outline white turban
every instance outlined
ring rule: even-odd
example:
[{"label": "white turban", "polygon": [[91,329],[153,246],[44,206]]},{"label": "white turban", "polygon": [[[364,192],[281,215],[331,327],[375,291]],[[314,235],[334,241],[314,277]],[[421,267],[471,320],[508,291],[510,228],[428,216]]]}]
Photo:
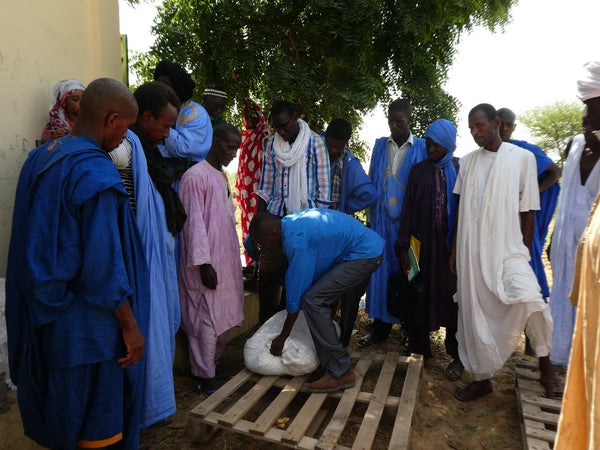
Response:
[{"label": "white turban", "polygon": [[600,97],[600,61],[595,61],[593,62],[589,62],[584,65],[584,73],[581,79],[577,83],[578,98],[583,102],[591,98]]}]

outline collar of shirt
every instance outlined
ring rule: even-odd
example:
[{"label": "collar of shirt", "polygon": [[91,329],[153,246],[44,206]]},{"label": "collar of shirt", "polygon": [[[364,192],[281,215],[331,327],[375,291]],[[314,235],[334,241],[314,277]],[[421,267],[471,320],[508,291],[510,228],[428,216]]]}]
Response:
[{"label": "collar of shirt", "polygon": [[387,166],[391,169],[389,175],[395,175],[398,171],[399,167],[401,166],[407,151],[409,147],[413,145],[414,136],[409,131],[409,136],[407,140],[399,147],[392,137],[388,137],[387,143],[387,147],[390,163],[391,161],[391,166]]},{"label": "collar of shirt", "polygon": [[409,136],[407,140],[399,147],[390,134],[389,138],[388,136],[387,142],[387,146],[391,151],[395,151],[403,148],[410,144],[411,146],[413,143],[414,138],[413,133],[409,131]]}]

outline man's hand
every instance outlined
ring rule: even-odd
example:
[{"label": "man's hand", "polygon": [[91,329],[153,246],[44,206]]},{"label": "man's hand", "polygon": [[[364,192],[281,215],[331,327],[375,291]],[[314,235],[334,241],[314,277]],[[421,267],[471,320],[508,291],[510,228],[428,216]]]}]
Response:
[{"label": "man's hand", "polygon": [[456,267],[456,248],[454,244],[453,246],[450,253],[449,260],[449,267],[452,273],[457,274]]},{"label": "man's hand", "polygon": [[129,301],[125,300],[118,309],[112,310],[118,322],[118,325],[121,330],[126,347],[127,351],[127,355],[117,361],[125,368],[133,364],[137,364],[144,354],[145,340],[139,328],[136,320],[131,308]]},{"label": "man's hand", "polygon": [[64,128],[55,128],[52,133],[54,139],[57,139],[66,135],[67,134],[67,130]]},{"label": "man's hand", "polygon": [[280,334],[279,336],[274,339],[271,343],[270,351],[272,355],[277,356],[281,356],[285,341],[286,341],[287,337],[287,336]]},{"label": "man's hand", "polygon": [[270,351],[272,355],[277,356],[281,356],[285,341],[289,336],[292,330],[298,315],[298,312],[292,313],[288,312],[281,332],[279,336],[274,339],[271,343]]},{"label": "man's hand", "polygon": [[122,367],[125,368],[133,364],[137,364],[142,357],[144,352],[145,340],[137,324],[122,329],[122,334],[127,350],[126,356],[118,360]]},{"label": "man's hand", "polygon": [[200,266],[200,274],[202,283],[208,288],[212,290],[215,290],[218,284],[218,280],[216,272],[211,264],[204,264]]},{"label": "man's hand", "polygon": [[395,252],[399,260],[399,264],[403,274],[408,276],[410,269],[409,258],[408,253],[408,249],[399,246],[397,241],[395,245]]},{"label": "man's hand", "polygon": [[257,200],[257,212],[259,212],[266,211],[268,206],[266,201],[261,197],[260,196],[256,196]]}]

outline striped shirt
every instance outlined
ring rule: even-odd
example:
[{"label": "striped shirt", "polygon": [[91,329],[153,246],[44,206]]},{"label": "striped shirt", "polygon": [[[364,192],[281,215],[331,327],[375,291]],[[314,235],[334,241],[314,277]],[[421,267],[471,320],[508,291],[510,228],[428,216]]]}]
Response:
[{"label": "striped shirt", "polygon": [[[285,201],[290,193],[288,183],[290,169],[279,164],[275,156],[274,147],[274,136],[268,139],[264,151],[262,174],[259,189],[254,193],[266,202],[268,211],[279,216],[285,216]],[[309,208],[329,207],[331,205],[330,198],[330,167],[328,154],[324,138],[313,132],[307,149],[306,162],[308,197]]]}]

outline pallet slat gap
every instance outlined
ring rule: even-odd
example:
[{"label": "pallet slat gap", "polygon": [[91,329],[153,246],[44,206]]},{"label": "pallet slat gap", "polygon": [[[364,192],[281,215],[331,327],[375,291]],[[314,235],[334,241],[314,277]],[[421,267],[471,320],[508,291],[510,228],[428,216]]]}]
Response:
[{"label": "pallet slat gap", "polygon": [[389,392],[397,364],[397,353],[389,353],[386,357],[373,393],[373,397],[369,404],[358,433],[354,441],[353,449],[363,449],[367,450],[371,448],[376,435],[379,423],[384,410],[386,394]]},{"label": "pallet slat gap", "polygon": [[223,402],[235,391],[247,381],[252,375],[252,373],[246,369],[243,370],[230,379],[227,383],[192,410],[190,414],[198,416],[202,418],[209,414]]},{"label": "pallet slat gap", "polygon": [[351,413],[359,393],[364,378],[373,360],[373,355],[366,355],[358,361],[355,367],[356,381],[354,387],[344,391],[331,420],[322,434],[316,446],[319,449],[331,449],[335,447]]},{"label": "pallet slat gap", "polygon": [[265,376],[257,383],[239,400],[226,411],[219,420],[219,423],[225,425],[232,426],[245,415],[273,384],[278,377],[276,376]]},{"label": "pallet slat gap", "polygon": [[388,449],[403,449],[408,448],[412,421],[418,393],[418,388],[423,366],[423,357],[420,355],[411,355],[411,356],[401,396],[401,399],[393,429]]},{"label": "pallet slat gap", "polygon": [[249,432],[253,434],[264,435],[290,403],[293,400],[308,377],[308,375],[291,378],[276,398],[254,423]]}]

